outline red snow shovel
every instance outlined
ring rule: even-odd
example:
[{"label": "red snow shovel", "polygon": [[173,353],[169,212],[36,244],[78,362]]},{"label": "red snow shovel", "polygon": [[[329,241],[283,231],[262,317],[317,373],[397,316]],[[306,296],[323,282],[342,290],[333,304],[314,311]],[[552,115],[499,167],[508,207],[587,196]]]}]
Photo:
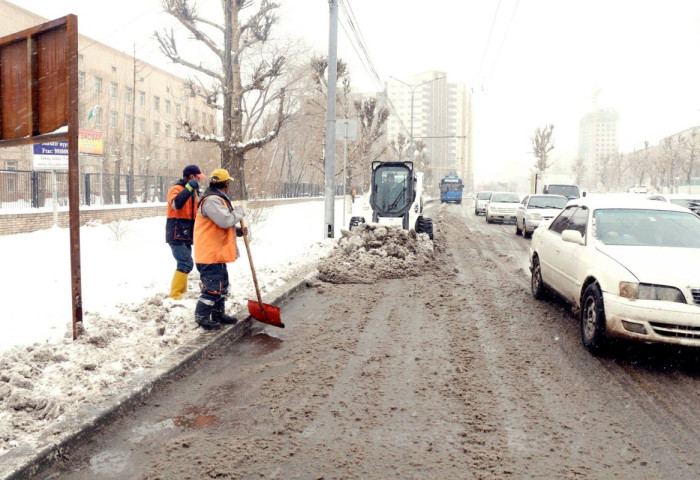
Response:
[{"label": "red snow shovel", "polygon": [[[285,325],[281,322],[280,308],[275,306],[263,303],[257,279],[249,244],[248,236],[246,233],[244,240],[250,264],[253,279],[257,296],[257,301],[252,300],[248,300],[248,310],[252,318],[260,322],[285,329]],[[242,218],[240,222],[241,229],[245,229],[245,224]]]}]

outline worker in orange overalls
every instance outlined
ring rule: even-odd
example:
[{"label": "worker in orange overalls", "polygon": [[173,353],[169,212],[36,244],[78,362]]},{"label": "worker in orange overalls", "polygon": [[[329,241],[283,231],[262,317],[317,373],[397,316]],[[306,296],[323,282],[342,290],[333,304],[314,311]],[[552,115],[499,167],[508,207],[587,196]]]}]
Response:
[{"label": "worker in orange overalls", "polygon": [[206,330],[216,330],[221,328],[221,324],[236,324],[237,318],[225,314],[225,297],[228,292],[229,282],[227,264],[235,261],[238,256],[236,237],[247,234],[247,229],[235,226],[246,216],[243,207],[233,206],[227,195],[231,181],[233,181],[225,169],[217,169],[211,174],[209,187],[202,196],[196,216],[194,238],[195,260],[202,285],[201,293],[195,309],[195,321]]},{"label": "worker in orange overalls", "polygon": [[166,241],[170,246],[174,257],[177,263],[176,268],[171,284],[170,297],[176,300],[180,300],[181,294],[187,291],[187,276],[194,266],[192,258],[192,250],[194,226],[199,186],[197,181],[206,178],[197,165],[187,165],[183,171],[183,178],[177,181],[168,191],[166,229]]}]

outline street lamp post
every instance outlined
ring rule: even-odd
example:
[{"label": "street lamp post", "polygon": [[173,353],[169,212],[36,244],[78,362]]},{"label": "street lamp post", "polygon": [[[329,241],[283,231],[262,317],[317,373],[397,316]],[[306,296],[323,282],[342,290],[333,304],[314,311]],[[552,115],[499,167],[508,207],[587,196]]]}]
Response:
[{"label": "street lamp post", "polygon": [[402,81],[397,78],[392,76],[393,79],[402,84],[408,87],[411,91],[411,99],[410,122],[409,145],[409,159],[413,162],[413,122],[414,102],[414,98],[415,90],[420,87],[436,80],[446,78],[443,76],[437,77],[426,81],[420,84],[413,86],[407,83]]}]

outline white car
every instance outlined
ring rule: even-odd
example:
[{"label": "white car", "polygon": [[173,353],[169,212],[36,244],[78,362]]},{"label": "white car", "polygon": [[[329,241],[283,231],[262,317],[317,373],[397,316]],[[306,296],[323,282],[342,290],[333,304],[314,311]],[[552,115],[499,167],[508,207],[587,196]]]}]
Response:
[{"label": "white car", "polygon": [[493,223],[494,221],[509,222],[515,222],[517,209],[520,203],[520,198],[516,193],[510,192],[494,192],[491,197],[487,206],[485,215],[487,223]]},{"label": "white car", "polygon": [[696,194],[687,194],[677,193],[675,194],[657,194],[646,197],[650,200],[669,202],[686,208],[697,214],[700,214],[700,195]]},{"label": "white car", "polygon": [[516,212],[515,230],[516,234],[528,238],[532,233],[542,222],[547,221],[557,216],[566,205],[568,200],[565,196],[559,195],[536,194],[526,196],[520,204]]},{"label": "white car", "polygon": [[475,216],[486,212],[486,208],[489,202],[492,192],[488,191],[481,191],[476,195],[475,202]]},{"label": "white car", "polygon": [[530,246],[531,292],[536,299],[542,299],[548,290],[554,291],[580,311],[580,326],[583,345],[594,354],[603,353],[611,346],[610,339],[614,337],[642,342],[700,346],[700,217],[675,204],[629,198],[589,198],[570,201],[560,215],[534,232]]}]

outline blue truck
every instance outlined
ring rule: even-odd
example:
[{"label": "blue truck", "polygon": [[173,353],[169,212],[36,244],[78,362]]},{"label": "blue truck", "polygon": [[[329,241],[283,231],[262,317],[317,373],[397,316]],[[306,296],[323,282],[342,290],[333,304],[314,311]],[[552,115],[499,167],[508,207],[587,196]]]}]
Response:
[{"label": "blue truck", "polygon": [[464,186],[460,177],[455,174],[451,174],[444,177],[440,180],[440,197],[441,203],[448,202],[453,202],[461,205]]}]

